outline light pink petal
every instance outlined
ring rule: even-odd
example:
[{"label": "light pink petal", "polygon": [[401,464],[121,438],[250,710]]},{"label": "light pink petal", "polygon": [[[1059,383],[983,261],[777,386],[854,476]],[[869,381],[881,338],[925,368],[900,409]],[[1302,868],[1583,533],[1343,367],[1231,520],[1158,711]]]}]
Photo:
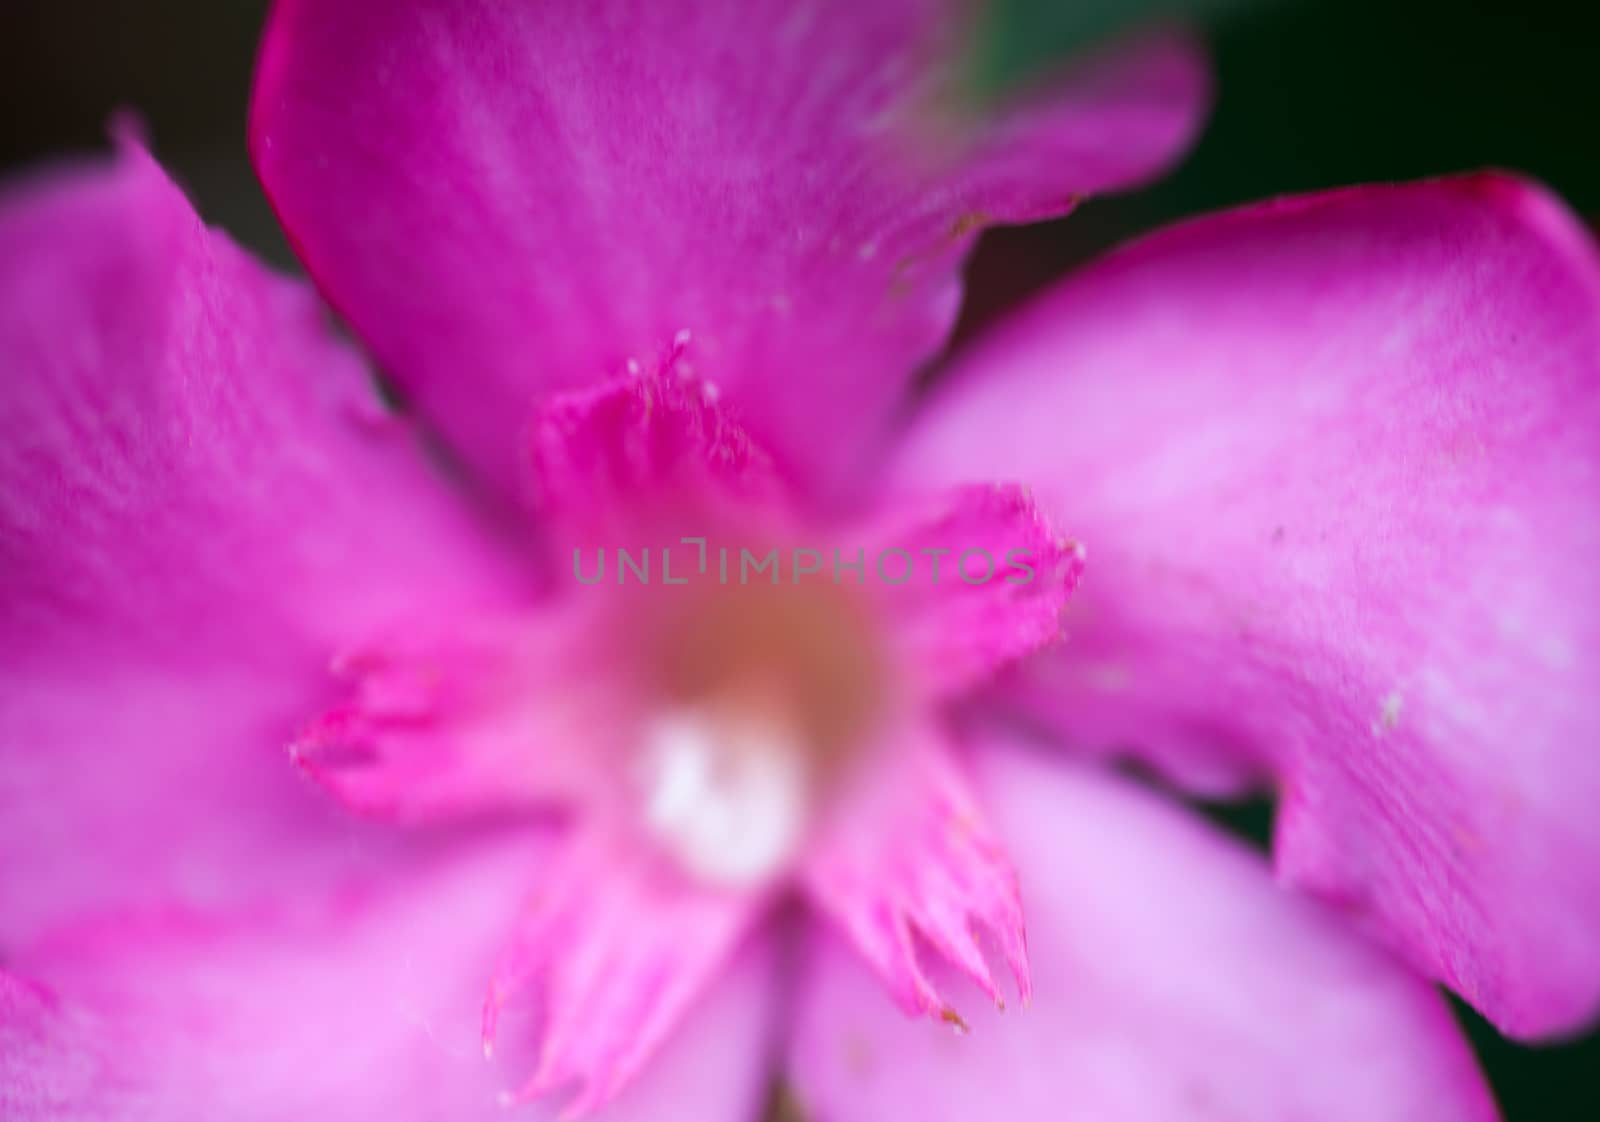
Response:
[{"label": "light pink petal", "polygon": [[1379,1118],[1487,1122],[1497,1114],[1470,1052],[1441,997],[1375,946],[1342,929],[1338,917],[1273,885],[1264,863],[1188,816],[1116,778],[998,746],[982,760],[983,793],[1016,863],[1027,912],[1034,990],[1031,1004],[976,1016],[965,1036],[908,1020],[888,1008],[850,950],[827,938],[818,941],[800,987],[789,1073],[806,1116],[831,1122],[910,1118],[935,1122],[995,1118],[1026,1122],[1081,1118],[1104,1122],[1188,1122],[1205,1117],[1241,1122],[1369,1122]]},{"label": "light pink petal", "polygon": [[[93,925],[7,960],[18,976],[0,974],[0,1116],[15,1122],[70,1119],[143,1122],[206,1118],[269,1122],[293,1118],[450,1122],[555,1117],[553,1108],[508,1112],[504,1100],[523,1075],[515,1048],[487,1063],[479,1045],[478,1021],[484,983],[537,855],[527,843],[480,840],[474,858],[444,861],[380,892],[330,902],[310,899],[221,921],[178,912]],[[620,1121],[750,1122],[763,1093],[774,978],[764,948],[752,947],[695,1003],[695,1031],[676,1036],[605,1117]]]},{"label": "light pink petal", "polygon": [[99,1116],[109,1118],[127,1094],[117,1086],[117,1049],[99,1018],[68,1007],[49,988],[0,970],[0,1113],[19,1122],[95,1115],[83,1108],[97,1093],[104,1104]]},{"label": "light pink petal", "polygon": [[763,906],[760,896],[692,884],[644,845],[585,831],[545,865],[520,919],[514,940],[501,956],[483,1006],[482,1036],[485,1053],[497,1054],[510,1030],[499,1022],[510,1011],[533,1005],[537,1059],[519,1076],[518,1100],[533,1100],[557,1091],[573,1091],[564,1114],[581,1116],[607,1103],[638,1076],[672,1037],[716,1030],[685,1015],[731,958]]},{"label": "light pink petal", "polygon": [[985,958],[986,947],[999,951],[1025,1001],[1030,987],[1022,910],[1012,866],[945,735],[933,729],[906,729],[860,777],[820,829],[800,874],[807,896],[831,924],[841,929],[878,978],[900,1009],[963,1027],[963,1014],[935,981],[934,963],[947,962],[976,984],[990,1003],[1003,1004],[1002,991]]},{"label": "light pink petal", "polygon": [[1064,214],[1080,194],[1142,180],[1168,163],[1193,135],[1207,99],[1205,70],[1189,43],[1169,36],[1134,43],[991,115],[957,108],[975,34],[964,4],[929,0],[689,3],[655,0],[518,4],[489,0],[299,0],[277,4],[262,47],[252,111],[251,151],[268,193],[309,271],[378,356],[471,460],[507,482],[536,397],[650,364],[687,330],[692,366],[750,412],[750,430],[804,476],[847,465],[951,326],[959,302],[958,263],[982,225]]},{"label": "light pink petal", "polygon": [[852,527],[823,565],[836,582],[866,584],[888,614],[886,625],[920,695],[940,698],[986,681],[1060,638],[1062,613],[1082,571],[1082,547],[1057,536],[1024,488],[1008,485],[958,487],[928,500],[898,498],[869,523]]},{"label": "light pink petal", "polygon": [[335,340],[310,292],[259,268],[221,235],[206,230],[179,192],[143,153],[129,148],[117,159],[11,187],[0,211],[0,559],[0,934],[11,936],[83,904],[165,893],[201,902],[303,878],[313,866],[360,863],[371,847],[309,799],[282,754],[299,721],[325,703],[324,664],[334,651],[391,620],[504,600],[510,584],[484,535],[431,476],[411,434],[379,408],[363,369]]},{"label": "light pink petal", "polygon": [[1096,749],[1128,744],[1217,780],[1272,769],[1285,792],[1276,852],[1281,876],[1340,903],[1515,1035],[1539,1035],[1581,1025],[1600,1003],[1600,714],[1600,580],[1600,267],[1588,235],[1544,192],[1513,179],[1485,176],[1288,200],[1186,225],[1120,252],[1067,283],[970,359],[951,390],[914,430],[897,470],[921,483],[970,478],[1026,478],[1053,519],[1088,545],[1085,585],[1067,613],[1068,640],[1033,698],[1071,738]]}]

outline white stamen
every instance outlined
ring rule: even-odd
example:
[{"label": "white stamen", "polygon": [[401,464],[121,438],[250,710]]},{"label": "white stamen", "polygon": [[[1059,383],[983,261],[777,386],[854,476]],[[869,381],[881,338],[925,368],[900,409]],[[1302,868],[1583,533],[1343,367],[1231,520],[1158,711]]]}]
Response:
[{"label": "white stamen", "polygon": [[806,813],[806,784],[801,747],[780,724],[740,718],[726,712],[714,714],[689,711],[672,714],[658,721],[649,732],[647,745],[645,819],[650,829],[691,874],[722,884],[755,884],[779,871],[798,849]]}]

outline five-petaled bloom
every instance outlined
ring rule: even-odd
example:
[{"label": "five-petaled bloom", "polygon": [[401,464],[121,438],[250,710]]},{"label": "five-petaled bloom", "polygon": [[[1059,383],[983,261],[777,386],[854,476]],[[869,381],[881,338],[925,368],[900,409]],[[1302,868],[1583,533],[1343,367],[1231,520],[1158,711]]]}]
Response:
[{"label": "five-petaled bloom", "polygon": [[[308,273],[399,387],[416,422],[389,413],[310,295],[207,230],[140,149],[10,187],[0,217],[2,687],[0,723],[0,1110],[7,1118],[456,1119],[597,1109],[619,1119],[753,1120],[777,1072],[810,1118],[832,1122],[884,1119],[1489,1119],[1496,1111],[1432,978],[1521,1038],[1580,1027],[1600,1001],[1600,585],[1600,267],[1585,234],[1539,189],[1496,174],[1280,201],[1186,224],[1090,265],[912,392],[957,311],[959,266],[980,225],[1059,215],[1080,195],[1151,175],[1189,140],[1205,102],[1204,68],[1182,38],[1140,39],[979,115],[958,99],[965,10],[933,0],[541,3],[492,0],[285,0],[273,11],[260,60],[250,139],[259,174]],[[1091,764],[1131,753],[1176,788],[1211,796],[1276,785],[1275,872],[1152,792]],[[655,580],[576,580],[570,560],[655,551]],[[1029,579],[966,580],[957,559],[1023,557]],[[890,580],[869,569],[882,552],[947,563]],[[723,578],[723,550],[795,564]]]}]

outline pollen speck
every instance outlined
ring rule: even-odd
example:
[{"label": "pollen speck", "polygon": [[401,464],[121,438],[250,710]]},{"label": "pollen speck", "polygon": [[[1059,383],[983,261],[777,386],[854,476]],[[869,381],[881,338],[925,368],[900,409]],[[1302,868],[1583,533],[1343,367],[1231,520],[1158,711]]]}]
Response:
[{"label": "pollen speck", "polygon": [[990,222],[989,216],[981,211],[972,211],[960,215],[952,224],[950,231],[950,240],[958,240],[975,232]]}]

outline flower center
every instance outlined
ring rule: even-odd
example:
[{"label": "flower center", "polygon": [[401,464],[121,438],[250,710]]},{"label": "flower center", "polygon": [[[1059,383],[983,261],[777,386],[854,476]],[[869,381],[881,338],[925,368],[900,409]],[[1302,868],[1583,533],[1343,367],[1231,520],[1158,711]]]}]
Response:
[{"label": "flower center", "polygon": [[646,686],[657,701],[657,718],[646,727],[642,760],[643,819],[649,832],[692,874],[716,883],[749,884],[764,881],[784,870],[800,848],[821,795],[871,743],[887,694],[884,661],[870,620],[844,589],[818,584],[721,587],[695,593],[684,607],[661,618],[645,651]]}]

